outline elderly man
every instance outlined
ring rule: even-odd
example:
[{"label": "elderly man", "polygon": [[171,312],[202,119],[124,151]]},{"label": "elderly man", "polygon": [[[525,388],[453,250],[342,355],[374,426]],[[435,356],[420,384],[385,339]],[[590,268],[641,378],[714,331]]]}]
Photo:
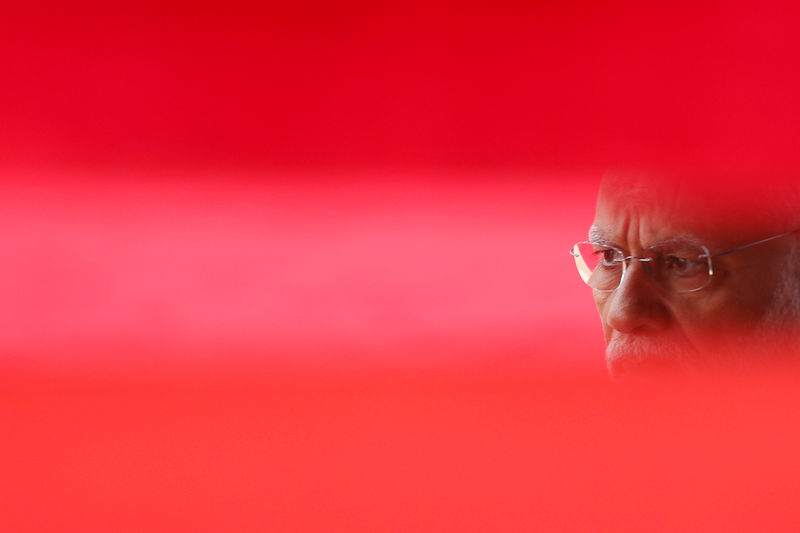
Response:
[{"label": "elderly man", "polygon": [[613,376],[670,371],[683,373],[731,368],[739,370],[799,360],[796,346],[800,337],[800,185],[793,179],[736,178],[698,179],[698,173],[683,172],[654,178],[628,172],[607,176],[600,187],[595,218],[587,241],[577,243],[571,251],[582,279],[592,288],[604,331],[608,367]]}]

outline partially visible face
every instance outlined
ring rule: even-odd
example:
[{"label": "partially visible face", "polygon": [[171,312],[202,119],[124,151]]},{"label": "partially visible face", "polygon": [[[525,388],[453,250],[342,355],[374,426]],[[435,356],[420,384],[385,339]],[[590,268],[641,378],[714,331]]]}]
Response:
[{"label": "partially visible face", "polygon": [[[783,335],[787,315],[797,309],[799,299],[796,272],[789,260],[795,237],[788,236],[713,259],[714,274],[709,285],[696,292],[672,292],[655,281],[642,262],[630,261],[622,284],[613,292],[594,291],[594,299],[600,315],[607,347],[606,356],[609,369],[614,376],[653,372],[676,371],[680,373],[739,363],[736,359],[770,351],[764,344]],[[702,243],[713,254],[793,229],[741,220],[732,222],[724,211],[701,209],[702,201],[685,188],[668,186],[650,188],[645,184],[607,180],[601,188],[590,239],[618,247],[628,256],[643,256],[648,248],[680,237]]]}]

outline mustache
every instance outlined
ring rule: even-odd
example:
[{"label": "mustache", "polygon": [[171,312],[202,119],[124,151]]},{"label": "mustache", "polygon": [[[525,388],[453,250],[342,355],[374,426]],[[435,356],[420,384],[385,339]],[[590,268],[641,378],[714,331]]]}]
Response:
[{"label": "mustache", "polygon": [[608,343],[606,349],[606,362],[611,375],[617,377],[646,374],[667,374],[684,373],[692,367],[692,363],[696,358],[697,352],[683,340],[678,339],[632,336],[619,336],[611,339]]},{"label": "mustache", "polygon": [[749,340],[736,337],[719,336],[715,348],[700,351],[681,338],[625,335],[613,337],[606,346],[606,364],[613,378],[624,377],[669,374],[690,375],[716,374],[720,371],[741,372],[784,372],[800,376],[800,346],[797,341],[797,336],[783,333]]}]

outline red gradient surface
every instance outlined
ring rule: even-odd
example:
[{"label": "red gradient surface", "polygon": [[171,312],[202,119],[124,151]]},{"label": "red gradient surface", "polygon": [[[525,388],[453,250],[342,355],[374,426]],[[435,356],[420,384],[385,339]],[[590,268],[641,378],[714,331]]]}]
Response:
[{"label": "red gradient surface", "polygon": [[772,376],[704,383],[657,382],[630,386],[612,385],[605,377],[600,329],[589,292],[576,275],[567,249],[587,234],[599,177],[608,165],[633,163],[790,170],[797,164],[797,12],[792,6],[739,2],[652,6],[629,2],[394,6],[358,3],[115,3],[83,2],[6,5],[0,18],[0,244],[0,531],[793,531],[797,524],[797,391],[790,379]]},{"label": "red gradient surface", "polygon": [[[574,272],[568,252],[572,239],[580,239],[591,219],[595,184],[588,180],[547,178],[524,180],[511,177],[446,179],[440,176],[353,174],[332,179],[301,175],[288,182],[235,175],[227,182],[215,176],[160,180],[152,176],[125,176],[113,181],[81,176],[50,181],[39,175],[5,183],[1,201],[2,225],[18,229],[7,237],[2,286],[7,298],[2,317],[2,349],[18,353],[22,364],[62,365],[102,350],[140,346],[139,363],[167,352],[232,350],[256,363],[292,363],[291,359],[351,355],[353,363],[434,368],[478,360],[528,359],[537,346],[560,348],[561,353],[541,353],[542,364],[558,364],[576,345],[574,338],[563,339],[565,327],[600,341],[589,296]],[[595,353],[584,355],[580,363],[601,362]],[[119,359],[119,365],[137,364]]]}]

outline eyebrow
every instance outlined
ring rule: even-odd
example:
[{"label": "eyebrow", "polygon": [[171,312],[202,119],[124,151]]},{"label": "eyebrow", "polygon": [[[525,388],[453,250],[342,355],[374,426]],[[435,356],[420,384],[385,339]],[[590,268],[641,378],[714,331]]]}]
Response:
[{"label": "eyebrow", "polygon": [[604,242],[604,234],[597,226],[593,225],[589,228],[588,236],[588,240],[594,242]]},{"label": "eyebrow", "polygon": [[[684,232],[673,236],[665,240],[655,243],[650,247],[668,244],[685,244],[704,245],[703,241],[695,234],[690,232]],[[588,237],[589,241],[594,242],[599,242],[611,244],[616,244],[613,240],[606,238],[606,233],[597,226],[594,225],[589,228]]]},{"label": "eyebrow", "polygon": [[683,244],[704,245],[703,241],[695,234],[687,232],[683,232],[685,233],[678,234],[664,241],[656,243],[660,245],[669,244]]}]

